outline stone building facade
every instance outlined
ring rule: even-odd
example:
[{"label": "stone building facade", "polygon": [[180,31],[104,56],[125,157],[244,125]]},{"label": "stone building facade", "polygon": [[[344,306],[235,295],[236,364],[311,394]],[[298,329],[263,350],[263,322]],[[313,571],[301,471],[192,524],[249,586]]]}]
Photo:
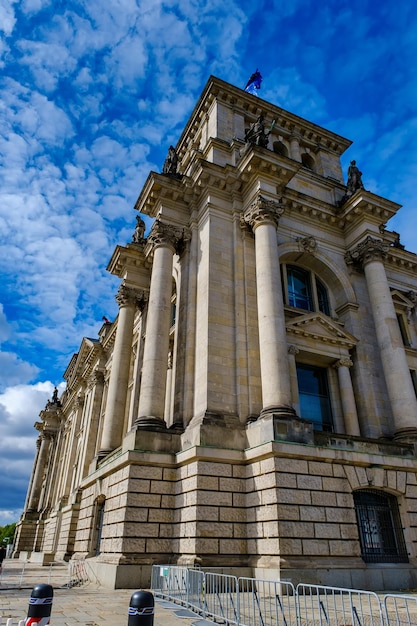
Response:
[{"label": "stone building facade", "polygon": [[60,398],[55,395],[40,414],[38,448],[25,509],[18,527],[16,555],[24,551],[56,559],[85,557],[101,582],[111,587],[148,586],[152,563],[196,565],[244,575],[371,589],[416,587],[417,539],[417,385],[417,256],[404,248],[385,224],[401,206],[364,189],[358,171],[345,183],[339,159],[352,142],[211,76],[185,128],[162,173],[150,173],[134,209],[154,220],[146,238],[141,219],[131,243],[116,247],[107,269],[120,278],[118,319],[102,326],[98,339],[85,338],[65,371],[66,390]]}]

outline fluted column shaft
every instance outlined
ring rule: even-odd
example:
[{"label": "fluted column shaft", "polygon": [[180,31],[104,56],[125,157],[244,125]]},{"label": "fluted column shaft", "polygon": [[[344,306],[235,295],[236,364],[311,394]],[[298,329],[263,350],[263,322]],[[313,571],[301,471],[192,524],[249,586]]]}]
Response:
[{"label": "fluted column shaft", "polygon": [[146,327],[146,333],[143,357],[142,376],[139,401],[138,417],[135,423],[136,427],[165,426],[164,417],[167,377],[171,307],[173,258],[176,242],[178,238],[176,229],[165,224],[155,223],[148,239],[148,244],[153,244],[153,260]]},{"label": "fluted column shaft", "polygon": [[367,237],[368,238],[349,254],[352,261],[360,261],[363,265],[375,326],[378,345],[389,397],[393,414],[396,435],[400,437],[410,431],[417,434],[417,402],[410,374],[403,343],[389,286],[383,262],[386,255],[386,247],[382,241]]},{"label": "fluted column shaft", "polygon": [[347,435],[357,436],[361,435],[360,430],[355,399],[353,387],[349,369],[353,364],[351,360],[347,358],[341,359],[333,366],[337,369],[338,376],[345,430]]},{"label": "fluted column shaft", "polygon": [[109,384],[103,427],[100,450],[99,454],[106,454],[121,445],[128,387],[134,320],[138,293],[122,284],[116,297],[119,305],[119,311]]},{"label": "fluted column shaft", "polygon": [[263,412],[272,412],[276,409],[294,415],[295,413],[292,407],[291,384],[288,363],[285,318],[276,230],[279,218],[283,211],[278,203],[266,200],[259,196],[256,202],[251,205],[244,215],[244,221],[252,227],[255,235],[255,250],[260,357],[262,395],[263,401]]}]

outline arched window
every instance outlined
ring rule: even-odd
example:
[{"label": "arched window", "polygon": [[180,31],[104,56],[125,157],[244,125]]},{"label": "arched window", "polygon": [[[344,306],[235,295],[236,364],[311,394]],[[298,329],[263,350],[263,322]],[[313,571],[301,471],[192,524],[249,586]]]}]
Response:
[{"label": "arched window", "polygon": [[276,141],[274,142],[273,143],[273,151],[278,154],[285,157],[288,157],[288,150],[284,143],[280,141]]},{"label": "arched window", "polygon": [[313,171],[314,171],[315,167],[315,163],[313,158],[307,153],[303,153],[302,155],[301,153],[301,158],[303,166]]},{"label": "arched window", "polygon": [[361,557],[366,562],[408,562],[407,551],[402,530],[398,504],[395,496],[380,491],[368,489],[353,492],[361,549]]},{"label": "arched window", "polygon": [[300,267],[288,264],[282,266],[284,287],[286,287],[285,300],[287,305],[297,308],[312,311],[320,311],[327,315],[330,315],[330,310],[328,294],[327,290],[323,283],[311,272]]}]

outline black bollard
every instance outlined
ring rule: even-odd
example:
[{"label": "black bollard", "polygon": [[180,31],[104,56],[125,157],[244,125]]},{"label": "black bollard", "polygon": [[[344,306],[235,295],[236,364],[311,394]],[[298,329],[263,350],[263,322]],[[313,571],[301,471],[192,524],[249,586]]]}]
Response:
[{"label": "black bollard", "polygon": [[31,626],[35,624],[42,626],[50,624],[50,617],[52,608],[53,594],[53,587],[48,584],[38,584],[33,588],[29,602],[28,615],[24,626]]},{"label": "black bollard", "polygon": [[131,595],[129,610],[128,626],[153,626],[154,620],[154,597],[152,593],[147,591],[137,591]]}]

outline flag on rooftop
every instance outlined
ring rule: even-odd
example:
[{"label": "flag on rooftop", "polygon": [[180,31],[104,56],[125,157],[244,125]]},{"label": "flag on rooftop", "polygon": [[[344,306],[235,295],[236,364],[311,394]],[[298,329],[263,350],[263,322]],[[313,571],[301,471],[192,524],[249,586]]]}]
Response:
[{"label": "flag on rooftop", "polygon": [[250,77],[246,85],[245,90],[253,95],[257,95],[257,91],[261,88],[262,77],[261,74],[257,68],[256,70]]}]

